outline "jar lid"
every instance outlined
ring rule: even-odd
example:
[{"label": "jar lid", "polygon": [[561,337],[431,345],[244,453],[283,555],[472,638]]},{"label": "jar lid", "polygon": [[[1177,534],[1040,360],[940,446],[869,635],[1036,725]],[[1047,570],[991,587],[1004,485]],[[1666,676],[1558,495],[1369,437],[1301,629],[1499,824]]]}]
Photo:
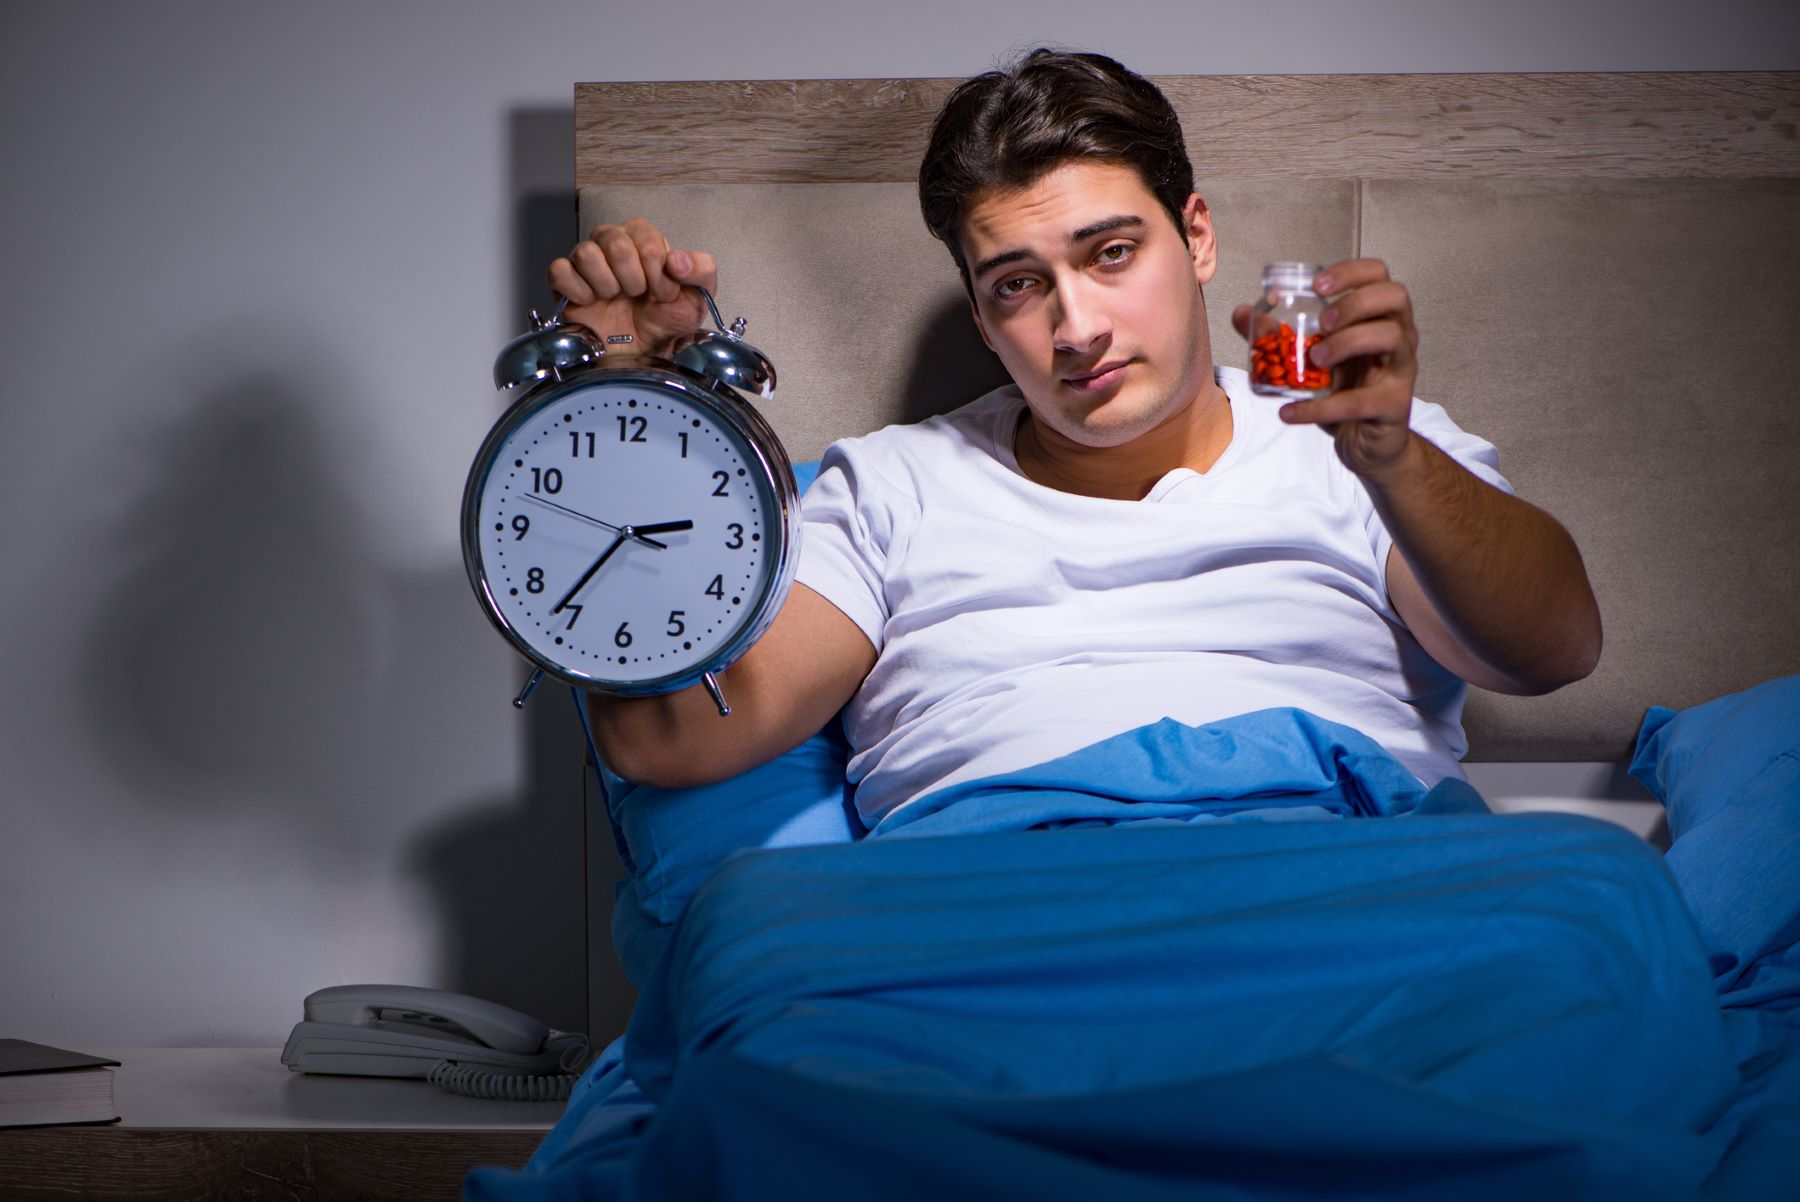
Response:
[{"label": "jar lid", "polygon": [[1288,261],[1284,262],[1272,262],[1265,265],[1263,276],[1263,287],[1297,291],[1312,291],[1312,281],[1322,269],[1319,264],[1304,262]]}]

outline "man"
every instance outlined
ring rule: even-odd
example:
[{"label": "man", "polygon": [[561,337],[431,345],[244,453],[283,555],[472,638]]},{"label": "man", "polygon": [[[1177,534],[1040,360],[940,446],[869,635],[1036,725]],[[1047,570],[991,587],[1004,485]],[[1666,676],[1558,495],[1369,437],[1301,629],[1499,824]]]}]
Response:
[{"label": "man", "polygon": [[[1315,362],[1338,371],[1339,390],[1321,400],[1282,405],[1250,393],[1240,370],[1214,367],[1202,289],[1214,276],[1218,246],[1210,212],[1194,188],[1178,120],[1156,88],[1104,56],[1041,52],[960,85],[937,118],[921,172],[921,207],[961,271],[976,324],[1015,382],[948,415],[833,445],[806,500],[805,542],[795,588],[768,634],[725,674],[735,713],[724,722],[701,689],[650,699],[593,698],[596,734],[608,763],[624,777],[673,787],[726,778],[799,744],[844,705],[859,806],[871,827],[940,786],[1037,763],[1165,716],[1196,724],[1271,706],[1295,706],[1365,731],[1428,784],[1460,772],[1462,682],[1508,693],[1545,693],[1590,673],[1601,651],[1600,617],[1575,543],[1551,516],[1512,496],[1488,446],[1412,396],[1419,340],[1407,291],[1374,259],[1327,266],[1316,287],[1332,299]],[[672,248],[653,225],[603,226],[549,272],[572,320],[602,335],[629,333],[654,354],[702,323],[692,284],[714,287],[713,257]]]}]

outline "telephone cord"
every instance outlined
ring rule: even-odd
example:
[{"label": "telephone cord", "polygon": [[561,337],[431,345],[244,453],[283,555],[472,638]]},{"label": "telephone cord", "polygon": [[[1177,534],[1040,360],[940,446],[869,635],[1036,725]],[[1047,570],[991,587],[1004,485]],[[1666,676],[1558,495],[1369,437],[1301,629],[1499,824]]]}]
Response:
[{"label": "telephone cord", "polygon": [[450,1093],[490,1100],[560,1101],[568,1099],[573,1086],[593,1058],[592,1046],[584,1034],[552,1032],[545,1046],[557,1051],[561,1072],[541,1075],[509,1074],[459,1064],[447,1059],[438,1061],[427,1074],[427,1080]]}]

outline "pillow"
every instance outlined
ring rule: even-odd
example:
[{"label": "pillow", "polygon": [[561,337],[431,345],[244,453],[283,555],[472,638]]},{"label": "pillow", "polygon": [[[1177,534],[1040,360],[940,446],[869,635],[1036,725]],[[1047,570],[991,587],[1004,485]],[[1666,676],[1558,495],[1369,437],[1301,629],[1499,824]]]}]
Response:
[{"label": "pillow", "polygon": [[848,746],[837,717],[824,728],[792,750],[738,776],[715,784],[683,788],[664,788],[629,783],[606,773],[608,806],[625,850],[638,906],[655,922],[673,923],[688,900],[725,857],[741,849],[852,842],[863,834],[846,775]]},{"label": "pillow", "polygon": [[1800,985],[1796,945],[1800,938],[1800,674],[1770,681],[1683,711],[1652,706],[1641,726],[1629,772],[1665,804],[1672,842],[1665,858],[1711,953],[1717,987],[1737,994],[1738,1004],[1761,1004]]},{"label": "pillow", "polygon": [[[652,960],[665,926],[674,922],[691,896],[725,857],[740,849],[854,841],[866,833],[855,810],[846,774],[849,751],[839,716],[790,752],[731,779],[706,786],[669,789],[630,783],[601,767],[610,821],[629,875],[616,891],[613,927],[620,956],[633,980]],[[817,475],[817,462],[795,464],[795,476],[803,492]]]}]

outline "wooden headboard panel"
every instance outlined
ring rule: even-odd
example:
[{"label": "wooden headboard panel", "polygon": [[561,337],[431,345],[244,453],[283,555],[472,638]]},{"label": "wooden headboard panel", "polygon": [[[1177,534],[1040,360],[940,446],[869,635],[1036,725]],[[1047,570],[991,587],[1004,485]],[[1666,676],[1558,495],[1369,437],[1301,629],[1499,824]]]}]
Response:
[{"label": "wooden headboard panel", "polygon": [[[1200,189],[1214,211],[1221,244],[1221,272],[1206,291],[1216,358],[1236,365],[1241,344],[1227,320],[1267,259],[1380,256],[1412,291],[1422,335],[1419,393],[1500,448],[1502,469],[1523,496],[1559,517],[1582,547],[1606,620],[1607,650],[1594,676],[1544,699],[1472,692],[1465,718],[1472,760],[1618,760],[1628,755],[1646,706],[1694,704],[1800,668],[1800,385],[1792,368],[1800,311],[1800,73],[1173,77],[1156,79],[1181,114]],[[913,189],[927,127],[955,79],[581,84],[576,87],[576,155],[582,232],[598,221],[651,216],[678,245],[710,248],[721,257],[720,306],[750,318],[749,336],[781,371],[779,395],[763,408],[797,459],[815,458],[829,440],[949,409],[1004,379],[973,333],[949,255],[924,232]]]},{"label": "wooden headboard panel", "polygon": [[[1155,77],[1181,116],[1197,174],[1204,178],[1315,179],[1322,175],[1415,179],[1484,177],[1755,178],[1800,176],[1800,72],[1452,74]],[[929,123],[957,79],[585,83],[575,87],[575,152],[578,189],[624,184],[914,182]]]}]

